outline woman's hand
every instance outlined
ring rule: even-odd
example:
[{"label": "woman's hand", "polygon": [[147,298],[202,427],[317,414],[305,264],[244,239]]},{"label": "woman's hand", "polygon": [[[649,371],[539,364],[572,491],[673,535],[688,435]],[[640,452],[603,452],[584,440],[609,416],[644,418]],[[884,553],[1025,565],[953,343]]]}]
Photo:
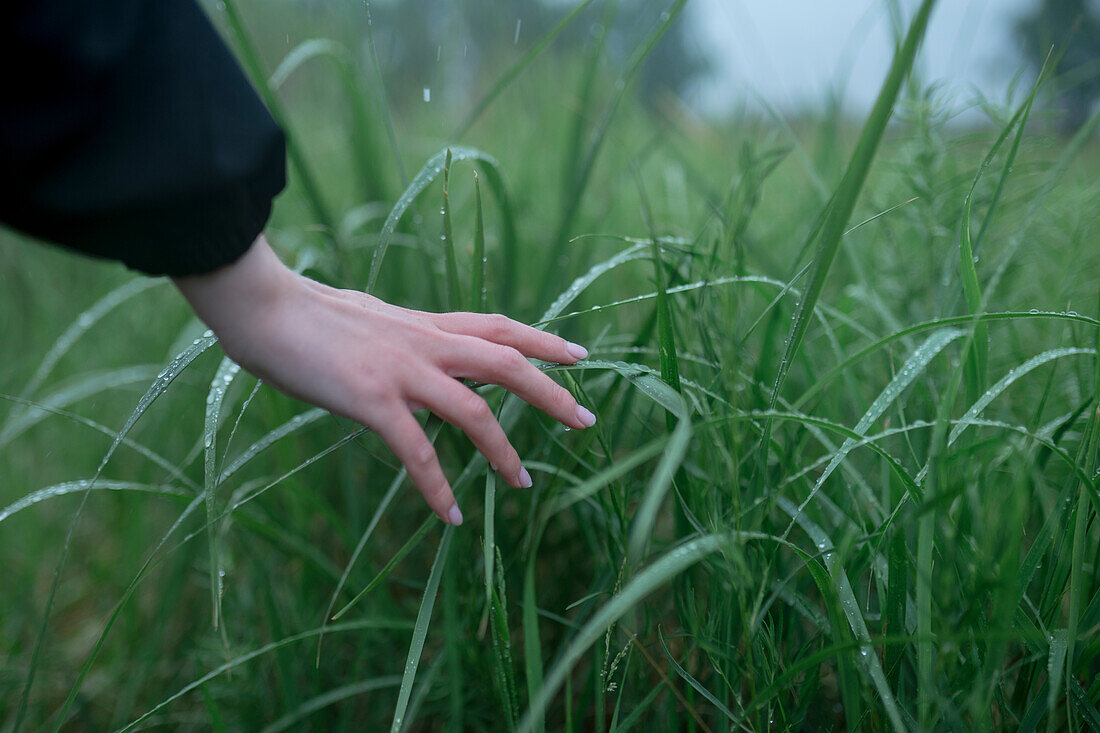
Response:
[{"label": "woman's hand", "polygon": [[432,509],[446,522],[457,526],[463,520],[433,447],[412,413],[425,408],[463,430],[508,483],[518,488],[531,486],[531,478],[485,400],[458,381],[460,377],[500,385],[573,429],[593,426],[596,417],[576,402],[570,393],[529,362],[527,357],[570,364],[588,355],[584,348],[501,316],[469,313],[429,313],[400,308],[363,293],[331,288],[289,271],[261,236],[240,260],[212,273],[173,280],[202,320],[214,330],[228,356],[264,382],[289,395],[354,420],[374,430],[398,457]]}]

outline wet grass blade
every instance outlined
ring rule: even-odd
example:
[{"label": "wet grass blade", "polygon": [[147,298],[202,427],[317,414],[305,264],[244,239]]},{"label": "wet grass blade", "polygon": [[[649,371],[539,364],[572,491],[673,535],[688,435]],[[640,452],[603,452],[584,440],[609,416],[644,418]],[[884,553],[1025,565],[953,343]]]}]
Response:
[{"label": "wet grass blade", "polygon": [[70,521],[59,559],[56,564],[41,623],[36,638],[16,715],[14,728],[19,729],[25,716],[30,693],[37,669],[38,662],[60,581],[61,572],[66,562],[75,531],[93,485],[97,482],[103,470],[124,438],[153,402],[163,394],[174,380],[200,355],[215,344],[217,340],[209,330],[178,355],[161,371],[133,410],[100,463],[88,486],[82,495],[81,502]]},{"label": "wet grass blade", "polygon": [[482,313],[487,312],[487,302],[486,271],[487,257],[485,251],[485,235],[482,200],[479,177],[475,170],[474,175],[475,199],[475,225],[471,293],[471,310]]},{"label": "wet grass blade", "polygon": [[[591,175],[610,126],[631,82],[643,63],[683,10],[686,0],[676,0],[667,10],[661,13],[660,20],[644,41],[635,51],[614,85],[614,91],[601,119],[596,125],[567,199],[564,204],[558,226],[546,261],[551,271],[558,267],[568,241],[568,237],[584,197]],[[545,278],[536,302],[545,302],[557,281],[552,278]]]},{"label": "wet grass blade", "polygon": [[[935,0],[924,0],[914,18],[904,42],[895,55],[886,79],[860,136],[843,177],[829,205],[818,239],[818,247],[813,262],[804,296],[796,309],[793,321],[771,395],[769,409],[774,409],[790,368],[804,338],[813,310],[821,296],[826,278],[837,253],[841,238],[846,228],[889,119],[902,84],[913,65],[917,49],[924,34]],[[761,443],[762,466],[767,465],[766,454],[770,449],[771,423],[766,423]]]},{"label": "wet grass blade", "polygon": [[136,482],[100,479],[95,482],[88,479],[63,482],[34,491],[0,510],[0,523],[13,515],[43,501],[88,490],[123,492],[138,492],[188,498],[192,495],[181,488],[166,484],[148,484]]},{"label": "wet grass blade", "polygon": [[[24,398],[30,398],[39,388],[60,360],[71,348],[76,341],[111,311],[131,298],[153,287],[165,284],[169,280],[162,278],[149,278],[139,277],[129,281],[109,292],[80,314],[77,318],[57,339],[40,362],[34,373],[20,394]],[[19,414],[14,408],[7,417],[0,433],[6,432],[10,424]]]},{"label": "wet grass blade", "polygon": [[11,419],[0,433],[0,448],[5,447],[25,432],[43,420],[52,412],[101,393],[139,383],[148,383],[149,379],[157,374],[157,367],[137,365],[83,375],[77,381],[39,399],[44,408],[30,407]]},{"label": "wet grass blade", "polygon": [[452,162],[471,159],[479,164],[489,186],[501,209],[503,231],[502,236],[503,254],[505,258],[512,256],[515,242],[515,227],[512,209],[499,168],[499,163],[491,156],[474,148],[455,146],[441,151],[427,161],[398,200],[383,225],[372,261],[370,273],[365,291],[371,293],[377,280],[383,259],[399,221],[415,200],[446,169],[448,156]]},{"label": "wet grass blade", "polygon": [[748,533],[710,534],[691,540],[671,550],[643,569],[591,617],[568,643],[529,702],[529,706],[518,726],[519,733],[529,733],[533,731],[572,668],[589,647],[603,636],[607,628],[625,614],[636,608],[643,599],[658,588],[670,582],[689,567],[736,539],[769,539],[765,536]]},{"label": "wet grass blade", "polygon": [[[1034,99],[1044,76],[1045,65],[1028,98],[1004,128],[979,167],[965,200],[960,228],[960,272],[966,304],[971,315],[981,313],[984,309],[980,286],[976,270],[978,258],[975,252],[991,220],[1020,145]],[[971,234],[971,222],[973,198],[981,178],[1011,131],[1017,125],[1017,134],[1005,162],[995,194],[982,224],[977,240],[972,243]],[[974,335],[965,366],[968,392],[972,400],[977,398],[985,388],[985,383],[988,359],[988,327],[983,321],[974,323]]]},{"label": "wet grass blade", "polygon": [[449,196],[450,172],[453,155],[449,148],[445,158],[443,172],[443,204],[441,208],[442,220],[442,240],[445,259],[447,283],[448,287],[447,302],[450,310],[462,310],[463,306],[459,281],[457,259],[455,249]]},{"label": "wet grass blade", "polygon": [[442,575],[446,562],[453,534],[454,527],[449,525],[444,530],[437,553],[430,572],[414,627],[391,727],[391,733],[399,733],[405,723],[405,717],[432,614]]},{"label": "wet grass blade", "polygon": [[831,538],[796,506],[786,498],[780,497],[777,505],[792,517],[807,534],[822,554],[823,563],[828,571],[843,612],[854,635],[860,646],[860,665],[876,690],[893,728],[897,731],[908,730],[894,696],[888,684],[879,659],[875,653],[870,634],[845,570],[836,556],[835,547]]},{"label": "wet grass blade", "polygon": [[362,591],[330,618],[334,621],[338,620],[388,576],[392,569],[418,545],[420,541],[435,525],[434,517],[428,517],[391,559],[366,586]]},{"label": "wet grass blade", "polygon": [[217,448],[217,433],[220,421],[221,411],[227,390],[240,371],[240,367],[226,356],[222,361],[210,385],[207,398],[204,425],[204,500],[209,527],[208,538],[210,583],[212,602],[212,627],[218,630],[221,617],[221,601],[224,585],[224,575],[220,555],[216,502],[219,477],[216,464]]}]

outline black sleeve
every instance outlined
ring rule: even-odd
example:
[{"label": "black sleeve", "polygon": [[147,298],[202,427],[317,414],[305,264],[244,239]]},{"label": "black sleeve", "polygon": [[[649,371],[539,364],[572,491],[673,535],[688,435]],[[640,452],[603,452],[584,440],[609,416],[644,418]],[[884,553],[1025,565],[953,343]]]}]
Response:
[{"label": "black sleeve", "polygon": [[95,256],[120,260],[131,268],[150,274],[184,275],[209,272],[240,257],[259,234],[269,217],[272,199],[285,185],[285,145],[282,133],[195,0],[0,0],[0,118],[0,220],[21,231]]}]

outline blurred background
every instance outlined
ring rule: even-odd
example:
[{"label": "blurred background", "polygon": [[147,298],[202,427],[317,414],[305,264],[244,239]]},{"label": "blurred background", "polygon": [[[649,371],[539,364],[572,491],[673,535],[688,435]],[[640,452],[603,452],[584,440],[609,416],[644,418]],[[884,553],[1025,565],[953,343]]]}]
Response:
[{"label": "blurred background", "polygon": [[[890,64],[896,41],[915,3],[902,0],[783,1],[697,0],[687,4],[682,15],[643,67],[641,94],[654,105],[668,94],[708,119],[721,119],[744,110],[771,106],[785,114],[812,114],[834,104],[850,115],[867,112]],[[1051,97],[1068,116],[1066,126],[1080,125],[1100,90],[1100,2],[1094,0],[961,0],[939,4],[927,32],[917,73],[926,82],[939,82],[943,102],[961,123],[981,124],[983,103],[1002,103],[1027,91],[1052,44],[1068,48],[1059,69],[1065,78],[1051,90]],[[372,12],[378,31],[378,52],[392,102],[400,107],[429,99],[432,104],[461,105],[502,62],[527,49],[576,5],[565,0],[457,0],[374,1],[310,0],[303,2],[313,21],[334,31],[336,18],[347,33],[359,34],[360,51],[365,54],[360,23],[346,22],[357,15]],[[611,62],[629,55],[666,3],[649,0],[621,1],[608,40]],[[601,32],[599,6],[567,27],[552,51],[563,57],[576,56]],[[299,40],[292,32],[285,40],[288,46]]]}]

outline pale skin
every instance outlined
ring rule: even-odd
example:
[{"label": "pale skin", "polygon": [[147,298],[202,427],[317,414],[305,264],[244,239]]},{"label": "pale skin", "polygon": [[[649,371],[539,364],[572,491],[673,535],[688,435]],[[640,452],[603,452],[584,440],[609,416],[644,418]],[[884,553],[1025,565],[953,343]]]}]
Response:
[{"label": "pale skin", "polygon": [[426,408],[463,431],[507,483],[517,488],[530,487],[533,480],[485,400],[458,380],[463,378],[500,385],[570,428],[582,429],[595,424],[595,415],[577,403],[571,394],[530,362],[528,357],[571,365],[588,354],[583,347],[496,314],[430,313],[394,306],[362,292],[329,287],[287,269],[261,235],[238,261],[210,273],[172,279],[199,317],[216,333],[226,354],[245,369],[283,393],[351,419],[375,431],[405,466],[411,479],[434,512],[446,523],[460,525],[463,518],[433,447],[413,413]]}]

